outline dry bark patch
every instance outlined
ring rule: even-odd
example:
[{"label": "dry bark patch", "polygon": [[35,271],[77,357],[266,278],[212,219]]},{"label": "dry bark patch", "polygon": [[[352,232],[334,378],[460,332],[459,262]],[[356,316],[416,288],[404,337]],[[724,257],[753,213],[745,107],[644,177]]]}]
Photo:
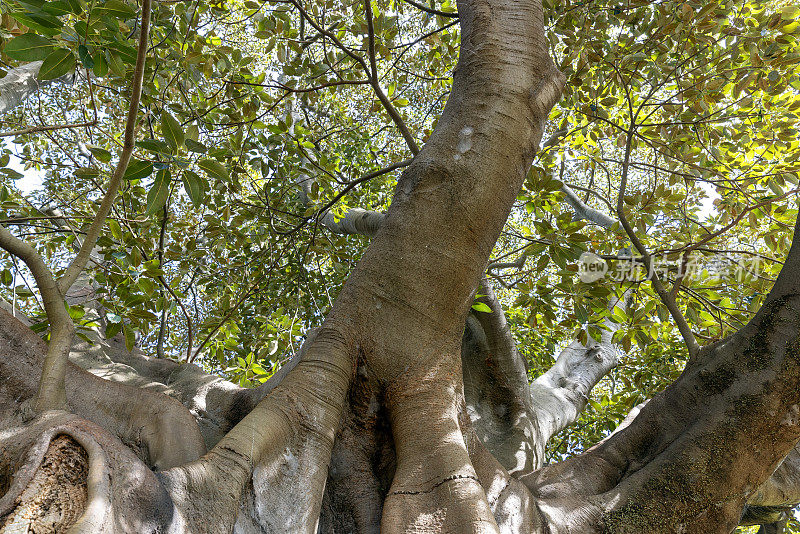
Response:
[{"label": "dry bark patch", "polygon": [[14,508],[5,518],[1,518],[0,534],[10,534],[20,532],[35,534],[46,534],[64,532],[80,518],[85,510],[88,496],[87,483],[89,464],[88,454],[72,437],[60,435],[54,438],[49,445],[42,462],[31,481],[18,498]]}]

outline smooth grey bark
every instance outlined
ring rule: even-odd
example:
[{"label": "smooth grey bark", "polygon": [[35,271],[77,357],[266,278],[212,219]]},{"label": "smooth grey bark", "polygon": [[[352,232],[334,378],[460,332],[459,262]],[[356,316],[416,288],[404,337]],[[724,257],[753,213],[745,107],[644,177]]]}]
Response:
[{"label": "smooth grey bark", "polygon": [[39,81],[37,77],[42,61],[34,61],[11,69],[7,72],[6,76],[0,79],[0,116],[13,109],[41,88],[55,83],[66,82],[70,82],[74,80],[75,74],[71,73],[55,79]]},{"label": "smooth grey bark", "polygon": [[[607,319],[602,326],[600,341],[590,338],[585,345],[579,341],[575,340],[562,350],[553,366],[546,372],[535,379],[531,386],[532,402],[542,437],[536,442],[542,457],[548,440],[576,421],[587,405],[592,388],[618,364],[620,351],[612,341],[613,335],[619,326]],[[625,303],[612,298],[611,309],[615,306],[626,309]]]},{"label": "smooth grey bark", "polygon": [[385,214],[378,212],[366,210],[359,208],[349,208],[343,217],[337,219],[329,210],[321,217],[321,223],[329,230],[335,233],[364,235],[369,237],[373,237],[381,227],[385,219]]},{"label": "smooth grey bark", "polygon": [[562,185],[561,190],[565,196],[565,201],[575,210],[575,219],[581,219],[605,228],[610,228],[619,221],[591,207],[578,197],[578,196],[571,188],[566,185]]},{"label": "smooth grey bark", "polygon": [[[179,402],[141,389],[102,380],[68,362],[66,372],[66,394],[69,410],[104,427],[138,452],[148,465],[163,469],[182,463],[205,452],[202,440],[193,417]],[[4,310],[0,310],[0,394],[0,423],[4,428],[22,424],[31,416],[29,403],[37,388],[46,349],[43,341],[31,330]]]}]

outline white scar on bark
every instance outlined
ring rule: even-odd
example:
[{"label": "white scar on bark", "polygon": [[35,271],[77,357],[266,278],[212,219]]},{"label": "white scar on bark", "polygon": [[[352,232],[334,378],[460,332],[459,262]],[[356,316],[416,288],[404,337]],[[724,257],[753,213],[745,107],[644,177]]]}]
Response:
[{"label": "white scar on bark", "polygon": [[458,161],[462,155],[469,151],[472,146],[472,134],[474,133],[474,129],[470,126],[464,126],[459,133],[459,141],[456,147],[457,153],[453,155],[454,160]]}]

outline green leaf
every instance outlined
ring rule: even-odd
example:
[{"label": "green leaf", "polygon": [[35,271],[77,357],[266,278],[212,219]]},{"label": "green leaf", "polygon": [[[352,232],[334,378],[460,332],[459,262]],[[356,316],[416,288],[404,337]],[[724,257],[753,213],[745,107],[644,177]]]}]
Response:
[{"label": "green leaf", "polygon": [[137,284],[142,291],[148,295],[153,296],[155,292],[156,288],[156,284],[150,279],[146,277],[140,277],[137,282]]},{"label": "green leaf", "polygon": [[103,5],[98,7],[98,10],[104,11],[108,14],[122,20],[130,19],[135,17],[136,13],[130,6],[118,0],[109,0]]},{"label": "green leaf", "polygon": [[491,313],[492,311],[490,307],[484,303],[479,302],[472,304],[472,309],[473,309],[477,311],[487,313]]},{"label": "green leaf", "polygon": [[124,65],[120,56],[117,52],[113,51],[106,50],[106,56],[108,65],[110,69],[115,75],[120,76],[124,76],[126,71]]},{"label": "green leaf", "polygon": [[26,11],[35,12],[42,10],[45,4],[44,0],[17,0],[17,4]]},{"label": "green leaf", "polygon": [[147,205],[146,214],[150,215],[161,209],[166,203],[169,193],[171,178],[170,172],[166,169],[161,169],[156,175],[156,177],[147,195]]},{"label": "green leaf", "polygon": [[111,159],[111,153],[105,149],[95,146],[87,145],[87,147],[92,154],[100,161],[104,163],[108,163]]},{"label": "green leaf", "polygon": [[164,141],[152,139],[147,139],[140,141],[136,142],[136,146],[152,152],[164,154],[170,154],[170,146],[166,143]]},{"label": "green leaf", "polygon": [[151,175],[153,171],[153,164],[147,161],[132,159],[128,165],[123,177],[127,180],[132,180],[145,178]]},{"label": "green leaf", "polygon": [[63,0],[56,0],[47,2],[42,6],[42,10],[47,13],[56,16],[60,16],[68,14],[72,12],[72,6],[67,2]]},{"label": "green leaf", "polygon": [[127,324],[123,326],[124,332],[126,349],[130,352],[133,348],[135,344],[135,330]]},{"label": "green leaf", "polygon": [[38,77],[41,80],[46,80],[55,79],[75,70],[76,64],[75,58],[71,51],[67,49],[57,49],[45,58],[39,70]]},{"label": "green leaf", "polygon": [[10,12],[9,15],[22,24],[41,33],[52,37],[59,34],[63,25],[60,20],[52,15],[40,11],[37,13],[28,13],[24,14],[20,12]]},{"label": "green leaf", "polygon": [[38,333],[44,332],[49,324],[50,323],[47,320],[40,322],[30,325],[30,329]]},{"label": "green leaf", "polygon": [[217,161],[209,159],[203,159],[198,162],[198,166],[206,172],[210,176],[219,180],[227,181],[230,178],[227,169]]},{"label": "green leaf", "polygon": [[87,343],[91,346],[95,344],[87,335],[81,332],[76,332],[75,335]]},{"label": "green leaf", "polygon": [[87,47],[84,45],[79,45],[77,52],[80,59],[85,68],[89,69],[93,69],[95,64],[94,60],[89,52]]},{"label": "green leaf", "polygon": [[74,171],[74,175],[79,178],[95,178],[100,174],[98,169],[90,167],[80,167]]},{"label": "green leaf", "polygon": [[26,298],[34,296],[34,294],[28,289],[24,286],[23,285],[19,285],[14,288],[14,291],[18,297],[22,298]]},{"label": "green leaf", "polygon": [[32,61],[43,60],[51,53],[53,46],[50,40],[42,36],[32,33],[27,33],[11,39],[5,47],[4,52],[13,59],[21,61]]},{"label": "green leaf", "polygon": [[13,276],[9,269],[3,269],[3,270],[0,274],[0,280],[4,285],[9,286],[13,283]]},{"label": "green leaf", "polygon": [[93,70],[95,75],[99,77],[103,77],[107,74],[109,66],[103,51],[96,51],[92,58],[94,65]]},{"label": "green leaf", "polygon": [[199,207],[204,200],[205,194],[209,188],[208,181],[191,171],[188,170],[183,173],[182,178],[184,189],[195,207]]},{"label": "green leaf", "polygon": [[116,239],[122,239],[123,235],[122,229],[120,225],[116,220],[112,219],[108,219],[108,224],[111,231],[112,236]]},{"label": "green leaf", "polygon": [[70,7],[73,13],[78,14],[82,13],[82,8],[79,0],[66,0]]},{"label": "green leaf", "polygon": [[0,169],[0,174],[1,174],[12,180],[17,180],[24,177],[24,175],[12,169],[8,168]]},{"label": "green leaf", "polygon": [[112,43],[108,43],[106,46],[114,51],[119,57],[123,62],[133,65],[136,63],[137,55],[137,51],[134,47],[124,44],[117,42]]},{"label": "green leaf", "polygon": [[207,148],[201,143],[190,138],[186,138],[184,142],[187,149],[193,152],[203,154],[207,152]]},{"label": "green leaf", "polygon": [[162,113],[161,126],[165,141],[175,150],[183,144],[185,136],[185,134],[178,120],[177,120],[171,115],[165,111]]},{"label": "green leaf", "polygon": [[787,6],[781,9],[781,17],[785,20],[796,20],[800,15],[800,7],[796,6]]}]

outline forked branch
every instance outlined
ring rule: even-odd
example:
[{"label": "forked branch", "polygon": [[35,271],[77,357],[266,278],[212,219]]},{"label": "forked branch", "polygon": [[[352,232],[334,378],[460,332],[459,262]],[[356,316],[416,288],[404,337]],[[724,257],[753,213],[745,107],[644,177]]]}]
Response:
[{"label": "forked branch", "polygon": [[34,407],[37,412],[66,408],[65,375],[68,356],[74,333],[74,325],[66,307],[65,301],[51,272],[40,255],[32,246],[13,235],[4,227],[0,225],[0,247],[22,260],[30,270],[40,291],[44,308],[51,325],[50,339],[35,401]]},{"label": "forked branch", "polygon": [[665,305],[676,324],[684,340],[690,356],[697,354],[700,348],[690,327],[672,295],[664,286],[658,275],[654,272],[652,258],[644,245],[634,231],[624,212],[624,202],[633,138],[636,126],[632,125],[626,136],[626,147],[622,170],[617,206],[617,215],[621,225],[636,249],[640,254],[649,278],[655,291]]},{"label": "forked branch", "polygon": [[56,282],[53,274],[37,251],[31,246],[10,233],[5,227],[0,226],[0,246],[24,261],[32,273],[41,294],[45,311],[50,322],[50,340],[44,364],[34,407],[37,412],[66,408],[65,377],[69,353],[74,335],[74,326],[66,306],[64,296],[86,266],[110,210],[134,147],[134,132],[143,79],[151,10],[151,0],[143,0],[141,28],[137,59],[132,86],[131,104],[127,118],[123,150],[104,199],[76,257],[68,267],[62,277]]}]

